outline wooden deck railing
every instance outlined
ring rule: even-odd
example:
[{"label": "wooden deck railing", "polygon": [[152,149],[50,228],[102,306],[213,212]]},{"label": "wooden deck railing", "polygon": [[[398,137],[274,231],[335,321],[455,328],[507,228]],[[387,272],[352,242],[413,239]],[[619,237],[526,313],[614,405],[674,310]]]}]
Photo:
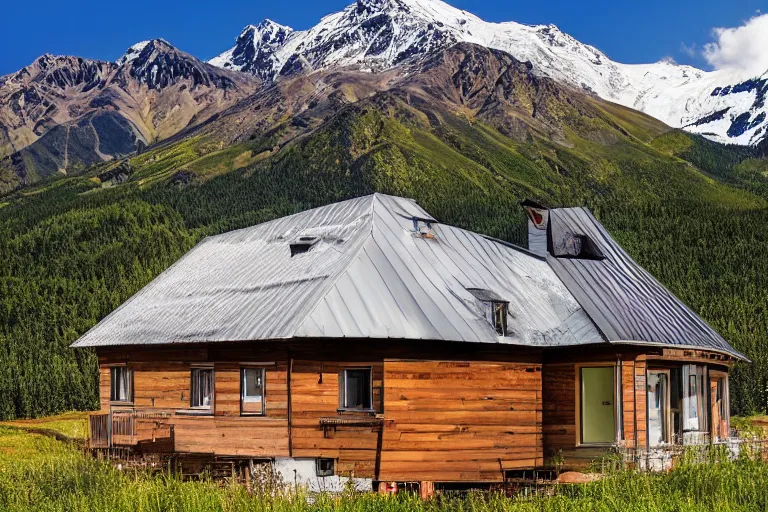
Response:
[{"label": "wooden deck railing", "polygon": [[110,447],[110,437],[109,433],[110,425],[108,413],[96,413],[89,415],[89,448],[106,448]]},{"label": "wooden deck railing", "polygon": [[166,420],[172,415],[168,412],[162,411],[149,411],[130,409],[112,411],[111,413],[94,413],[89,416],[89,447],[94,448],[110,448],[116,446],[135,446],[141,440],[138,425],[144,422],[157,424]]}]

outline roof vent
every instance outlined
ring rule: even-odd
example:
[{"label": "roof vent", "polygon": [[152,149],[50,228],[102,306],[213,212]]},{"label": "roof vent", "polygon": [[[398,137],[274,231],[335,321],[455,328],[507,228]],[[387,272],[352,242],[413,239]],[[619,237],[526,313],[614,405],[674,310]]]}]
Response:
[{"label": "roof vent", "polygon": [[431,239],[435,238],[432,227],[432,222],[429,220],[413,217],[412,219],[413,225],[412,236],[419,238]]},{"label": "roof vent", "polygon": [[319,237],[315,236],[307,235],[303,235],[305,236],[300,236],[290,243],[291,257],[300,254],[308,252],[320,239]]}]

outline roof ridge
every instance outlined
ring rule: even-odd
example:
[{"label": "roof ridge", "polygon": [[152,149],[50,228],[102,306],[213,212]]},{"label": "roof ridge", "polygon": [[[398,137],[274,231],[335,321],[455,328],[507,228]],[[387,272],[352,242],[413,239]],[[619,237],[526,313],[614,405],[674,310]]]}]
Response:
[{"label": "roof ridge", "polygon": [[296,325],[289,336],[294,339],[297,333],[302,329],[307,321],[313,314],[337,283],[349,270],[353,262],[355,262],[368,241],[372,238],[373,231],[375,204],[377,201],[377,193],[365,195],[355,199],[370,197],[371,204],[368,211],[369,219],[369,224],[368,233],[348,259],[342,270],[339,271],[333,278],[328,280],[329,282],[322,293],[318,297],[314,305],[310,308],[306,308],[306,312],[301,320],[294,325]]}]

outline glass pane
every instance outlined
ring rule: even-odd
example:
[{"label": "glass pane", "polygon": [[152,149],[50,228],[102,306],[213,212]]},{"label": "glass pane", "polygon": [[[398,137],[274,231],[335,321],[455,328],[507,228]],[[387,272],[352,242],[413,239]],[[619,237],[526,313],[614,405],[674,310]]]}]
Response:
[{"label": "glass pane", "polygon": [[581,405],[582,443],[614,443],[616,438],[614,401],[615,373],[614,367],[608,366],[604,367],[581,368]]},{"label": "glass pane", "polygon": [[700,425],[699,422],[699,398],[697,388],[697,375],[689,375],[688,381],[687,398],[688,405],[687,406],[687,418],[685,426],[685,430],[691,430],[695,431],[699,430]]},{"label": "glass pane", "polygon": [[110,383],[110,401],[128,401],[128,373],[126,367],[112,367],[110,370],[111,374]]},{"label": "glass pane", "polygon": [[648,428],[648,438],[650,446],[657,446],[665,443],[669,441],[667,430],[667,405],[668,385],[666,373],[654,372],[649,372],[647,379]]},{"label": "glass pane", "polygon": [[263,386],[262,382],[263,376],[263,369],[247,368],[249,369],[243,369],[243,400],[249,402],[262,402],[262,390]]},{"label": "glass pane", "polygon": [[205,369],[192,369],[191,407],[210,407],[212,403],[213,387],[213,370]]},{"label": "glass pane", "polygon": [[370,370],[364,369],[359,370],[345,370],[345,408],[367,409],[371,408],[370,385]]}]

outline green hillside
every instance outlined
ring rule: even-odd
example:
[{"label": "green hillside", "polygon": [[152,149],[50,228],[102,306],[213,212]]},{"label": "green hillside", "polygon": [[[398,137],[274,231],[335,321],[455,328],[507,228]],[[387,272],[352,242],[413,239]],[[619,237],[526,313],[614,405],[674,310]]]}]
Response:
[{"label": "green hillside", "polygon": [[570,107],[556,113],[563,121],[566,142],[557,144],[541,134],[510,137],[486,122],[437,105],[419,107],[405,103],[400,94],[384,93],[340,109],[316,128],[286,142],[282,136],[286,123],[234,146],[222,146],[212,136],[202,135],[150,151],[125,162],[98,165],[81,176],[47,182],[0,200],[0,418],[35,416],[97,406],[97,365],[92,352],[67,349],[77,337],[157,275],[204,236],[254,224],[311,207],[377,191],[414,198],[439,220],[524,245],[526,224],[518,201],[531,197],[552,206],[588,205],[628,252],[755,362],[736,367],[731,386],[735,413],[765,410],[768,399],[768,347],[763,340],[768,330],[768,199],[765,161],[752,152],[721,147],[679,132],[662,134],[659,124],[640,114],[610,104],[596,104],[597,116],[583,116]]}]

